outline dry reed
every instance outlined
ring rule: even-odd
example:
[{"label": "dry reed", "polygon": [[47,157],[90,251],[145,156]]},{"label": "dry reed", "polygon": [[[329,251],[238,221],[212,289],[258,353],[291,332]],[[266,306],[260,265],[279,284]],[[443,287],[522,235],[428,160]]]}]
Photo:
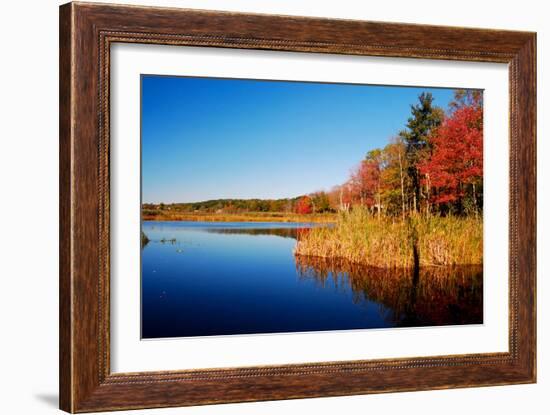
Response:
[{"label": "dry reed", "polygon": [[419,266],[439,265],[481,264],[483,260],[483,221],[472,217],[434,216],[428,218],[417,215],[403,220],[395,218],[375,218],[366,209],[356,208],[349,212],[344,212],[339,215],[335,226],[314,228],[300,237],[295,248],[296,255],[343,259],[356,263],[380,267],[414,267],[415,262],[413,249],[415,245],[419,256]]}]

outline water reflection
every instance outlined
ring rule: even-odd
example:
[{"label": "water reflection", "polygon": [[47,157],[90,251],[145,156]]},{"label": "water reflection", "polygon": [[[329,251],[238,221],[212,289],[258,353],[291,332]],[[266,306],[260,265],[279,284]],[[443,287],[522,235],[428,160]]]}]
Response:
[{"label": "water reflection", "polygon": [[476,324],[483,323],[483,268],[479,265],[447,267],[422,267],[416,271],[405,269],[390,269],[365,266],[341,260],[296,256],[296,268],[300,278],[314,281],[322,287],[333,286],[352,289],[354,303],[375,302],[386,307],[385,319],[392,325],[403,327],[441,325]]},{"label": "water reflection", "polygon": [[259,236],[268,235],[297,239],[299,233],[306,228],[212,228],[205,230],[210,233],[230,235],[248,235]]}]

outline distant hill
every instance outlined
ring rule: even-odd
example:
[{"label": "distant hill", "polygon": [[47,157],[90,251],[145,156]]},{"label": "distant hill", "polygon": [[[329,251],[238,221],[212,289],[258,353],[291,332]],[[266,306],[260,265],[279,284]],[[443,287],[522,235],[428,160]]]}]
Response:
[{"label": "distant hill", "polygon": [[270,199],[217,199],[198,202],[165,204],[163,203],[157,204],[143,203],[143,211],[171,210],[181,212],[202,212],[213,213],[218,212],[231,213],[254,212],[290,212],[294,211],[295,205],[302,196],[292,198]]}]

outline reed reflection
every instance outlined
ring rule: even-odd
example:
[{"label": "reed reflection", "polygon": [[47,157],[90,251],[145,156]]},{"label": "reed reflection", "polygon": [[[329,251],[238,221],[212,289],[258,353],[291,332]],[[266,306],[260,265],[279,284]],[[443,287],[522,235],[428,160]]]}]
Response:
[{"label": "reed reflection", "polygon": [[423,267],[412,269],[395,269],[371,267],[336,259],[295,256],[298,278],[316,281],[320,286],[328,288],[351,288],[354,303],[375,302],[384,306],[384,319],[393,326],[402,327],[444,325],[475,324],[483,324],[483,266]]}]

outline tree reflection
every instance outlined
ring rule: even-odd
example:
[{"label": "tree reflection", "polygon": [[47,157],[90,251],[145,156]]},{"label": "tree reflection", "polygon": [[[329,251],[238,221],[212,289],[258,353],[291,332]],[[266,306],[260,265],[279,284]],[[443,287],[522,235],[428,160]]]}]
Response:
[{"label": "tree reflection", "polygon": [[313,280],[324,287],[330,284],[338,288],[351,288],[354,303],[367,301],[379,303],[385,307],[386,311],[384,318],[393,325],[403,327],[443,325],[478,324],[483,323],[483,266],[423,267],[412,269],[392,269],[371,267],[336,259],[296,256],[296,266],[300,278]]},{"label": "tree reflection", "polygon": [[303,230],[300,228],[293,228],[290,227],[286,228],[211,228],[205,229],[207,233],[224,234],[240,234],[256,236],[264,236],[266,235],[297,239],[300,230]]}]

